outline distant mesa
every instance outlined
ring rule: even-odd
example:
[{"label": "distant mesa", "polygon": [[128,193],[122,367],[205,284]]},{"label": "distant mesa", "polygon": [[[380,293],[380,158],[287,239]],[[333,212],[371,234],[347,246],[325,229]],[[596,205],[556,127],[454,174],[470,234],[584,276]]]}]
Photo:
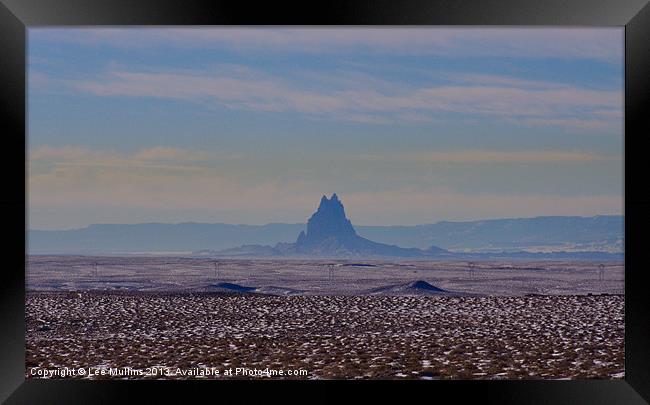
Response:
[{"label": "distant mesa", "polygon": [[[242,245],[242,246],[233,248],[225,249],[217,252],[222,255],[237,256],[275,256],[279,253],[278,249],[271,246],[261,245]],[[195,254],[204,254],[211,255],[213,252],[210,250],[205,250],[200,252],[195,252]]]},{"label": "distant mesa", "polygon": [[[505,259],[622,261],[624,257],[624,216],[614,216],[509,218],[459,222],[440,221],[435,223],[415,225],[397,225],[355,226],[351,229],[363,238],[389,245],[418,248],[425,251],[425,258],[434,255],[451,255],[437,248],[440,247],[454,253],[453,259],[472,261],[487,259]],[[318,220],[307,230],[307,217],[297,223],[273,223],[262,225],[252,225],[217,223],[183,223],[97,224],[78,229],[56,230],[44,230],[28,229],[27,234],[30,255],[64,254],[71,255],[187,255],[209,257],[226,255],[223,250],[250,244],[250,256],[276,256],[302,245],[309,246],[318,234]],[[242,257],[246,254],[238,248],[226,254]],[[350,225],[342,221],[343,233],[350,233]],[[259,252],[263,245],[267,252]],[[344,201],[340,195],[335,200]],[[380,200],[372,204],[381,204]],[[310,241],[306,241],[308,232]]]},{"label": "distant mesa", "polygon": [[450,254],[446,250],[433,246],[426,250],[415,248],[403,248],[398,246],[374,242],[358,235],[351,222],[346,216],[344,207],[335,192],[329,199],[325,196],[321,198],[318,210],[308,219],[306,232],[301,231],[295,243],[278,243],[275,247],[259,245],[246,245],[236,248],[222,250],[217,254],[232,256],[297,256],[342,258],[357,257],[401,257],[412,258],[436,256]]}]

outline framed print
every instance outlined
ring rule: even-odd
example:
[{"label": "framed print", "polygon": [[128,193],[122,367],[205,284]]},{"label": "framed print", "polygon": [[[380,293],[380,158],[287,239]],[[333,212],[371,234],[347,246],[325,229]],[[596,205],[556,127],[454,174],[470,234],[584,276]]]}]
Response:
[{"label": "framed print", "polygon": [[6,269],[3,273],[2,398],[9,403],[61,403],[183,399],[191,392],[256,401],[283,396],[337,398],[342,387],[372,398],[414,399],[421,395],[453,395],[459,402],[518,403],[644,403],[650,398],[646,309],[641,253],[650,200],[643,176],[647,116],[650,7],[642,1],[584,3],[578,2],[351,2],[291,7],[277,4],[252,7],[223,3],[3,1],[1,74],[5,152]]}]

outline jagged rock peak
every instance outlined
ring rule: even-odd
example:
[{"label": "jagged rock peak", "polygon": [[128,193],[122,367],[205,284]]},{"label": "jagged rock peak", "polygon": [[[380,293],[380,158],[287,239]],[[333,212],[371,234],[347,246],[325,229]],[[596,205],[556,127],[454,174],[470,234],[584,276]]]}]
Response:
[{"label": "jagged rock peak", "polygon": [[329,201],[326,195],[323,195],[320,202],[319,209],[323,206],[328,204],[329,202]]},{"label": "jagged rock peak", "polygon": [[339,209],[337,208],[343,209],[343,206],[338,197],[336,193],[333,193],[330,199],[328,199],[326,195],[323,195],[320,202],[318,210],[325,209],[329,207],[334,207],[332,208]]},{"label": "jagged rock peak", "polygon": [[311,217],[308,221],[306,235],[300,235],[297,242],[299,244],[315,242],[331,237],[345,237],[356,236],[356,233],[350,221],[346,218],[344,208],[335,192],[329,200],[325,194],[321,199],[318,209]]}]

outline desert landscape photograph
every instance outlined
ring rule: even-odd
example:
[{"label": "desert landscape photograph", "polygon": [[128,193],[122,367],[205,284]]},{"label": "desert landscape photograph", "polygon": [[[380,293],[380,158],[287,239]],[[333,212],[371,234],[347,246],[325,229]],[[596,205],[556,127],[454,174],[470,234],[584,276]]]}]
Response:
[{"label": "desert landscape photograph", "polygon": [[305,379],[530,380],[623,379],[625,375],[625,252],[623,198],[623,28],[374,28],[172,28],[30,28],[28,29],[28,105],[25,377],[31,379]]}]

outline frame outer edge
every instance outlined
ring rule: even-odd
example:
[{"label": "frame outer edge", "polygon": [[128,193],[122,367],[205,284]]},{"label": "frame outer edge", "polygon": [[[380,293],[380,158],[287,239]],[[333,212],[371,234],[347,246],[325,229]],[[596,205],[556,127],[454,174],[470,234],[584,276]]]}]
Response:
[{"label": "frame outer edge", "polygon": [[[645,289],[644,276],[647,265],[640,255],[648,249],[644,240],[647,235],[647,226],[650,222],[650,190],[639,183],[639,179],[643,179],[647,164],[647,137],[650,132],[650,120],[646,109],[650,102],[650,78],[647,73],[650,62],[650,3],[647,3],[625,26],[625,183],[625,216],[635,220],[625,220],[625,248],[626,254],[625,271],[625,380],[645,401],[650,401],[650,348],[643,338],[650,335],[650,319],[647,315],[647,308],[650,308],[650,296]],[[636,175],[636,189],[632,183],[631,173]]]},{"label": "frame outer edge", "polygon": [[[188,13],[196,12],[199,2],[189,2],[189,11],[179,16],[170,15],[168,10],[149,13],[154,6],[153,2],[143,0],[137,7],[130,7],[124,2],[116,2],[116,10],[111,13],[85,14],[89,7],[100,6],[103,11],[108,3],[104,0],[88,3],[75,0],[62,0],[58,3],[32,0],[3,0],[0,4],[0,41],[2,52],[0,63],[0,94],[2,106],[0,113],[3,124],[8,123],[10,128],[25,128],[25,110],[16,109],[15,99],[10,100],[9,95],[20,95],[25,102],[25,92],[15,88],[25,84],[25,77],[16,73],[25,71],[26,27],[35,25],[152,24],[190,24],[199,22],[187,17]],[[479,9],[514,7],[506,16],[495,17],[494,13],[477,17],[462,18],[463,11],[445,1],[431,1],[426,4],[417,0],[404,2],[406,7],[411,9],[420,5],[441,8],[445,5],[451,9],[448,18],[469,25],[477,24],[562,25],[580,24],[595,25],[626,25],[626,113],[625,120],[629,147],[632,121],[641,124],[638,135],[650,133],[647,116],[641,108],[650,96],[650,82],[645,69],[650,52],[650,38],[647,33],[650,19],[650,7],[645,0],[611,1],[594,0],[589,6],[594,8],[583,16],[570,15],[578,11],[573,3],[566,4],[566,15],[560,16],[558,2],[554,0],[547,1],[548,9],[539,17],[533,16],[530,11],[519,14],[521,8],[506,0],[499,6],[495,1],[487,0]],[[649,336],[650,322],[641,310],[648,307],[647,293],[641,292],[641,282],[632,289],[647,296],[631,299],[626,295],[626,382],[646,400],[650,397],[649,349],[641,340],[635,345],[628,340],[628,335]],[[8,324],[13,327],[5,329],[0,342],[0,357],[5,365],[14,370],[16,359],[20,362],[19,367],[24,370],[24,285],[19,285],[3,274],[10,268],[2,272],[0,317],[3,327]],[[626,184],[626,214],[635,213],[638,226],[626,222],[626,252],[633,250],[640,252],[643,245],[637,237],[643,225],[649,223],[650,202],[647,191],[639,190],[634,195],[630,184]],[[409,24],[435,24],[440,17],[427,11],[420,17],[405,17],[397,9],[395,16],[388,21],[372,12],[372,8],[399,8],[382,2],[374,6],[366,2],[341,18],[337,23],[344,24],[349,20],[368,13],[373,24],[397,22]],[[24,381],[24,376],[10,375],[4,366],[0,372],[0,402]],[[0,203],[5,211],[25,210],[24,187],[22,183],[23,197],[7,201],[4,194]],[[243,24],[241,17],[232,18],[213,15],[226,3],[220,2],[210,8],[216,24]],[[641,162],[630,163],[628,158],[625,170],[628,174],[643,169]],[[634,263],[626,262],[626,289],[637,279],[627,271]],[[24,240],[10,242],[6,250],[25,249]],[[241,10],[224,8],[225,14],[242,15]],[[627,66],[638,64],[637,72],[629,72]],[[22,344],[22,352],[7,349]],[[26,141],[12,138],[11,142],[25,145]],[[24,130],[21,134],[11,133],[4,136],[25,136]],[[638,111],[628,111],[629,106],[636,106]],[[332,14],[325,13],[325,20],[332,19]],[[16,313],[23,314],[22,319],[16,319]],[[18,330],[21,336],[11,335]],[[7,229],[7,234],[13,233],[13,229]],[[638,95],[645,95],[645,99],[640,99]],[[627,373],[632,367],[635,373]],[[24,49],[16,49],[21,44]]]},{"label": "frame outer edge", "polygon": [[[20,218],[14,214],[18,211],[25,213],[25,179],[16,168],[14,160],[4,156],[0,161],[0,170],[3,174],[3,188],[0,197],[0,210],[3,214],[4,251],[12,253],[5,257],[4,265],[0,272],[0,326],[3,330],[0,336],[0,357],[3,367],[0,368],[0,401],[4,401],[12,392],[24,382],[25,358],[25,316],[24,273],[20,269],[25,267],[25,251],[24,238],[15,237],[24,233],[25,218]],[[17,150],[25,151],[25,73],[26,27],[5,5],[0,3],[0,49],[2,53],[0,60],[0,120],[3,134],[2,149],[11,155]],[[16,370],[23,370],[21,374],[16,374]],[[22,277],[17,276],[17,272],[22,273]]]}]

